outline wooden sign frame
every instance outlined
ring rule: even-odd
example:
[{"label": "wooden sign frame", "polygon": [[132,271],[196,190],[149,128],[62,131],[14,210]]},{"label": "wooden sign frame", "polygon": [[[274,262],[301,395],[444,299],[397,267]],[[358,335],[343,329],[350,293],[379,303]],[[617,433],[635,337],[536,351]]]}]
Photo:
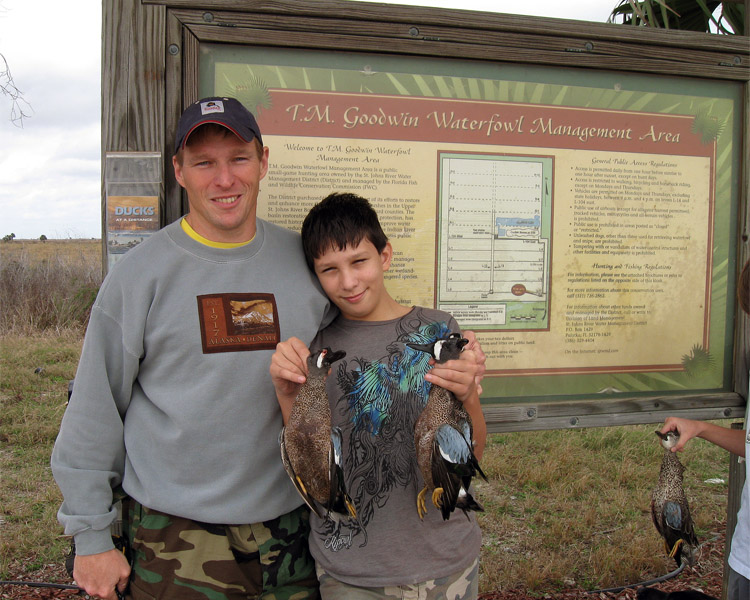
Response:
[{"label": "wooden sign frame", "polygon": [[[735,292],[737,271],[748,258],[748,160],[748,103],[750,80],[750,49],[746,37],[722,36],[467,11],[336,1],[104,0],[103,117],[103,152],[150,151],[170,157],[177,120],[183,108],[201,96],[199,65],[208,47],[225,45],[297,52],[302,57],[316,53],[353,53],[412,60],[419,75],[425,60],[466,61],[483,68],[506,67],[537,69],[560,68],[607,78],[618,77],[640,78],[652,87],[671,77],[699,85],[724,84],[734,90],[732,145],[736,158],[732,164],[731,214],[726,219],[726,243],[730,245],[722,254],[727,272],[722,281],[724,297]],[[504,397],[501,383],[495,385],[484,406],[490,431],[502,431],[618,425],[661,421],[666,413],[703,419],[742,417],[747,399],[750,337],[747,318],[737,310],[731,298],[724,298],[725,359],[720,383],[703,388],[627,390],[609,389],[599,393],[572,393],[559,396],[514,393]],[[164,225],[180,217],[186,210],[185,200],[175,180],[169,159],[164,161],[163,193]]]}]

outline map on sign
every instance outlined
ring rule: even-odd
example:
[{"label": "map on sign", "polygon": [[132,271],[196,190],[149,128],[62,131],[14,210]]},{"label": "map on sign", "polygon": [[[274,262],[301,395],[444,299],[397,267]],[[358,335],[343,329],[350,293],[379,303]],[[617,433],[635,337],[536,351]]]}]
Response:
[{"label": "map on sign", "polygon": [[439,241],[437,299],[439,308],[448,311],[464,326],[480,329],[547,329],[549,317],[549,285],[552,158],[544,156],[496,155],[452,153],[439,153]]}]

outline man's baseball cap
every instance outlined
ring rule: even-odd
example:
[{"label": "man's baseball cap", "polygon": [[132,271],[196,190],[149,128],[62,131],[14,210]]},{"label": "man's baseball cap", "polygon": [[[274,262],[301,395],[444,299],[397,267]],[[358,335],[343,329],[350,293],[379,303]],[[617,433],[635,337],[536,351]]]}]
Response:
[{"label": "man's baseball cap", "polygon": [[251,142],[255,137],[263,145],[259,127],[253,115],[236,98],[224,97],[210,97],[199,100],[185,109],[178,123],[175,148],[175,154],[184,147],[186,140],[195,129],[204,124],[213,123],[226,127],[246,143]]}]

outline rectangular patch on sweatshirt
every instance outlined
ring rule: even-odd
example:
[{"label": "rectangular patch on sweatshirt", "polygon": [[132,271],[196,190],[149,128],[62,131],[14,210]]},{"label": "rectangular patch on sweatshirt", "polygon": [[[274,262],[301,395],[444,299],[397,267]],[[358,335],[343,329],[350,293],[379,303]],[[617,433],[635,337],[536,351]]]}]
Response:
[{"label": "rectangular patch on sweatshirt", "polygon": [[197,296],[203,353],[231,352],[275,349],[280,340],[277,306],[273,294],[253,293],[232,293]]}]

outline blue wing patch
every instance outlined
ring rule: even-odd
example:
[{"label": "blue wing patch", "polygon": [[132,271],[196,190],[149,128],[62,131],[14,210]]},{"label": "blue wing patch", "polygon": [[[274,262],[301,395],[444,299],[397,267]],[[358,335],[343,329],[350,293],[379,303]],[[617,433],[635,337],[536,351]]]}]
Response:
[{"label": "blue wing patch", "polygon": [[663,515],[669,527],[676,530],[681,530],[683,526],[682,511],[680,505],[674,502],[666,502],[663,507]]},{"label": "blue wing patch", "polygon": [[453,427],[449,425],[444,425],[438,428],[435,434],[435,441],[439,447],[440,453],[444,460],[457,464],[467,463],[470,459],[470,443],[468,439],[470,435],[468,423],[464,423],[464,430],[463,434]]}]

